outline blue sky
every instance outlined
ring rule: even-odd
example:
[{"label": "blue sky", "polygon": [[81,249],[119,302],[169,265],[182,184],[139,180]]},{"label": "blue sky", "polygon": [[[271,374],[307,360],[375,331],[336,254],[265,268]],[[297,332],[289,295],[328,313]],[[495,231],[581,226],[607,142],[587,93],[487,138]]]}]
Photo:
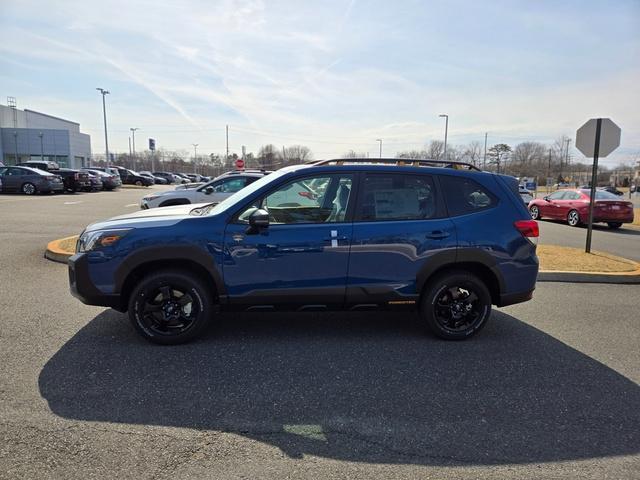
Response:
[{"label": "blue sky", "polygon": [[15,95],[19,106],[79,121],[84,132],[91,133],[94,152],[103,152],[101,102],[95,87],[108,88],[108,115],[111,150],[127,151],[129,127],[139,127],[138,146],[151,136],[166,149],[190,150],[191,143],[199,143],[199,153],[224,152],[226,123],[230,125],[230,149],[255,151],[264,143],[309,145],[317,159],[339,155],[350,149],[377,153],[377,138],[383,138],[385,156],[443,138],[442,112],[450,115],[449,139],[454,145],[483,140],[487,130],[490,144],[535,140],[550,142],[564,134],[573,138],[576,129],[590,117],[609,116],[623,129],[622,144],[618,152],[605,161],[611,164],[640,157],[640,1],[398,1],[180,1],[60,1],[0,0],[0,102]]}]

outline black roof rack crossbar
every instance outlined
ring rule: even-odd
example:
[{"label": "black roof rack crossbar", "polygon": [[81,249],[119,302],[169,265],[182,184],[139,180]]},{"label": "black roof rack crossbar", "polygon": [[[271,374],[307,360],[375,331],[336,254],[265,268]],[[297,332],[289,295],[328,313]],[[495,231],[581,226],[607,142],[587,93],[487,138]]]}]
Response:
[{"label": "black roof rack crossbar", "polygon": [[334,163],[338,164],[345,163],[367,163],[374,164],[376,163],[402,165],[425,166],[432,166],[441,165],[445,168],[455,168],[464,167],[469,170],[483,171],[481,169],[470,163],[465,162],[425,159],[401,158],[343,158],[341,159],[333,159],[312,161],[307,163],[313,164],[314,166],[331,164]]}]

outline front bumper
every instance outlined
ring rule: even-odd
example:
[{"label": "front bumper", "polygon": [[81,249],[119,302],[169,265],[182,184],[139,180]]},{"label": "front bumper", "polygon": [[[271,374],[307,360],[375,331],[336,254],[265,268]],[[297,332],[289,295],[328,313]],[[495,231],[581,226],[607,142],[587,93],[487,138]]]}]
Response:
[{"label": "front bumper", "polygon": [[88,256],[84,253],[76,253],[68,259],[68,269],[70,290],[71,294],[82,302],[88,305],[103,306],[112,308],[121,311],[127,309],[122,304],[122,300],[120,294],[106,294],[100,291],[91,280],[88,267]]}]

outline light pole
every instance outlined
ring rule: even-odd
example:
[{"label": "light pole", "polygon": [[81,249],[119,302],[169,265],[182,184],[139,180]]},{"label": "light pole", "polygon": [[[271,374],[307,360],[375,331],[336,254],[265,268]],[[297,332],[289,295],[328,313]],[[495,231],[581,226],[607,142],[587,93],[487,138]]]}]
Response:
[{"label": "light pole", "polygon": [[449,116],[446,114],[440,114],[439,117],[444,117],[445,119],[445,131],[444,150],[444,159],[446,162],[447,158],[447,146],[448,126],[448,120]]},{"label": "light pole", "polygon": [[379,157],[381,160],[382,156],[382,144],[383,140],[381,139],[377,139],[375,140],[379,142]]},{"label": "light pole", "polygon": [[43,151],[43,133],[41,132],[40,131],[38,135],[40,139],[41,149],[41,159],[42,163],[44,160]]},{"label": "light pole", "polygon": [[197,148],[199,144],[195,143],[193,144],[192,144],[194,148],[194,173],[198,174],[197,173],[196,163],[197,161]]},{"label": "light pole", "polygon": [[130,128],[130,130],[132,133],[132,142],[133,158],[134,170],[136,170],[137,164],[136,159],[135,140],[135,131],[139,129],[138,127],[134,128]]},{"label": "light pole", "polygon": [[488,132],[485,132],[484,149],[483,166],[483,170],[487,169],[486,168],[486,164],[487,146],[487,142]]},{"label": "light pole", "polygon": [[108,166],[110,162],[108,145],[107,126],[106,111],[105,96],[111,93],[110,92],[97,86],[96,90],[100,92],[102,96],[103,112],[104,125],[105,143],[105,153],[106,157],[105,159],[106,163],[105,166]]}]

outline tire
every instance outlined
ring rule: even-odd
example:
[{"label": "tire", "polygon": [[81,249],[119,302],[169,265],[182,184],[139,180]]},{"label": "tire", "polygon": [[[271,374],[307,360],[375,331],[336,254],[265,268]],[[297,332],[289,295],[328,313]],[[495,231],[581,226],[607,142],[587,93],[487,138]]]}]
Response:
[{"label": "tire", "polygon": [[608,227],[611,229],[619,229],[622,225],[622,223],[620,222],[608,222]]},{"label": "tire", "polygon": [[430,331],[438,337],[447,340],[463,340],[471,337],[483,328],[490,316],[492,301],[488,288],[478,277],[464,270],[454,270],[439,275],[428,282],[423,293],[419,311],[421,317]]},{"label": "tire", "polygon": [[143,182],[139,180],[136,180],[135,183],[136,186],[143,186]]},{"label": "tire", "polygon": [[567,222],[569,226],[575,227],[580,226],[581,222],[579,214],[577,210],[572,210],[568,212],[567,217]]},{"label": "tire", "polygon": [[28,195],[33,195],[37,193],[37,189],[35,185],[31,182],[27,182],[22,185],[21,190],[23,194]]},{"label": "tire", "polygon": [[[129,318],[137,332],[144,338],[153,343],[165,345],[175,345],[188,342],[203,334],[210,323],[213,312],[213,301],[211,290],[202,279],[185,271],[172,269],[158,271],[150,274],[145,277],[136,285],[131,294],[128,306]],[[188,314],[184,311],[189,305]],[[182,305],[182,301],[190,302]]]},{"label": "tire", "polygon": [[529,211],[530,215],[533,220],[537,220],[541,219],[541,216],[539,211],[539,207],[535,205],[531,205],[533,206],[529,207]]}]

